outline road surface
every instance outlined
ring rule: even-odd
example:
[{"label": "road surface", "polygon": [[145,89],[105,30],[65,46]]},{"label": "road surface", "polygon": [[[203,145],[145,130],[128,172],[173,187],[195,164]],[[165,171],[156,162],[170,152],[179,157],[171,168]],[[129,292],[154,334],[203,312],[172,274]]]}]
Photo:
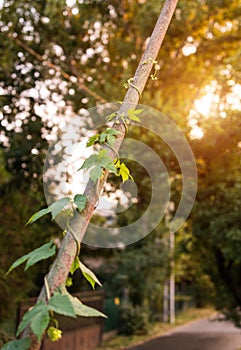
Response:
[{"label": "road surface", "polygon": [[224,321],[218,321],[214,319],[207,319],[195,321],[183,326],[180,326],[162,336],[158,337],[140,345],[135,346],[127,349],[136,350],[236,350],[241,349],[241,330],[234,327],[231,323]]}]

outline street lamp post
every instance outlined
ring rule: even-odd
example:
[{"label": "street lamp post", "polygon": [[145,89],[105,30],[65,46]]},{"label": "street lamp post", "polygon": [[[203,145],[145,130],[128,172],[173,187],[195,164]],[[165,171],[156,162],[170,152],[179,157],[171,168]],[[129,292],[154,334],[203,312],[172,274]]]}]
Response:
[{"label": "street lamp post", "polygon": [[170,232],[170,247],[171,257],[170,276],[170,286],[169,284],[170,292],[170,309],[169,307],[170,313],[170,323],[173,324],[175,323],[175,277],[174,264],[175,266],[174,259],[175,240],[175,234],[174,232]]}]

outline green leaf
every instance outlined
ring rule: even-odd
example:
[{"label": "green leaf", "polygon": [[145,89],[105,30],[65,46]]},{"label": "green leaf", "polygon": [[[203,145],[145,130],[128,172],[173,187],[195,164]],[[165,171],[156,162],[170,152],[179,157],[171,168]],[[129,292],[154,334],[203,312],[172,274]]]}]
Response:
[{"label": "green leaf", "polygon": [[[107,157],[108,157],[107,154],[107,150],[105,149],[101,149],[98,154],[98,160],[99,162],[102,158]],[[111,159],[110,156],[109,158]]]},{"label": "green leaf", "polygon": [[84,169],[88,169],[97,164],[98,162],[98,155],[96,154],[94,154],[92,155],[85,160],[83,164],[79,169],[80,170]]},{"label": "green leaf", "polygon": [[100,134],[96,134],[96,135],[91,136],[88,141],[86,145],[88,147],[92,146],[93,145],[97,142],[99,141]]},{"label": "green leaf", "polygon": [[98,154],[91,155],[89,158],[87,158],[82,166],[79,170],[85,168],[89,169],[89,168],[93,167],[90,172],[90,177],[93,182],[95,182],[102,176],[103,168],[105,168],[116,173],[116,170],[112,163],[112,158],[107,155],[107,150],[103,149],[101,149]]},{"label": "green leaf", "polygon": [[102,176],[103,168],[100,166],[98,165],[94,167],[90,172],[90,177],[93,182],[95,182]]},{"label": "green leaf", "polygon": [[50,241],[50,242],[45,244],[29,253],[21,257],[14,262],[9,269],[7,273],[7,274],[11,272],[14,269],[26,261],[27,261],[25,268],[25,271],[31,266],[36,263],[40,261],[48,258],[54,255],[56,251],[56,245],[52,242],[54,241]]},{"label": "green leaf", "polygon": [[114,164],[112,162],[106,165],[106,169],[107,169],[112,172],[116,174],[117,176],[117,170]]},{"label": "green leaf", "polygon": [[34,250],[28,254],[28,260],[26,264],[25,270],[27,270],[29,267],[42,260],[48,259],[56,253],[56,245],[52,242],[54,241],[49,241],[51,242],[47,243],[40,247]]},{"label": "green leaf", "polygon": [[117,135],[121,134],[121,132],[113,128],[108,128],[107,130],[107,134],[110,135]]},{"label": "green leaf", "polygon": [[64,285],[62,285],[58,287],[58,293],[59,295],[63,295],[68,297],[70,302],[71,303],[74,310],[76,316],[91,317],[105,317],[106,319],[106,315],[105,315],[99,311],[86,305],[81,302],[78,298],[74,297],[69,293]]},{"label": "green leaf", "polygon": [[77,207],[79,212],[83,211],[86,205],[87,198],[86,196],[81,194],[76,194],[78,195],[75,195],[74,199],[74,203]]},{"label": "green leaf", "polygon": [[100,166],[105,167],[106,167],[107,164],[112,163],[112,159],[111,157],[107,155],[107,150],[103,149],[104,150],[100,150],[98,156],[98,162]]},{"label": "green leaf", "polygon": [[23,263],[28,259],[29,255],[30,254],[27,254],[19,258],[13,263],[9,269],[6,274],[7,275],[14,269]]},{"label": "green leaf", "polygon": [[37,337],[39,341],[40,339],[48,325],[49,324],[50,318],[47,306],[48,305],[43,302],[39,302],[25,314],[19,326],[17,331],[17,335],[18,335],[29,325],[34,334],[37,336]]},{"label": "green leaf", "polygon": [[24,315],[21,322],[18,327],[17,332],[17,336],[31,323],[35,316],[36,316],[44,310],[48,309],[47,308],[47,306],[43,301],[39,301],[33,306],[35,307],[30,308]]},{"label": "green leaf", "polygon": [[106,132],[102,132],[100,135],[100,140],[99,138],[100,144],[103,144],[105,142],[108,135]]},{"label": "green leaf", "polygon": [[142,113],[143,111],[143,109],[136,109],[134,113],[136,115],[138,115]]},{"label": "green leaf", "polygon": [[30,339],[28,338],[21,338],[23,339],[19,339],[11,341],[4,345],[1,349],[2,350],[28,350],[30,346]]},{"label": "green leaf", "polygon": [[34,334],[37,336],[37,337],[39,341],[44,332],[47,328],[50,321],[50,316],[45,304],[45,308],[44,308],[38,313],[34,316],[30,324],[30,327]]},{"label": "green leaf", "polygon": [[130,108],[127,113],[129,118],[134,121],[141,122],[141,121],[137,115],[138,115],[143,111],[142,109],[136,110],[134,109],[136,108]]},{"label": "green leaf", "polygon": [[109,156],[105,155],[107,156],[102,156],[100,159],[100,166],[104,167],[104,168],[111,163],[112,163],[112,160]]},{"label": "green leaf", "polygon": [[108,135],[107,139],[107,143],[112,147],[115,145],[116,137],[113,135]]},{"label": "green leaf", "polygon": [[51,204],[50,206],[39,211],[33,214],[30,218],[26,224],[26,225],[31,224],[39,219],[43,216],[51,212],[52,216],[52,220],[56,219],[55,218],[63,209],[68,203],[70,200],[70,198],[68,197],[64,197]]},{"label": "green leaf", "polygon": [[54,311],[55,312],[59,314],[71,317],[76,317],[74,308],[67,295],[63,295],[58,293],[55,293],[49,300],[48,306],[48,310]]},{"label": "green leaf", "polygon": [[106,118],[108,122],[112,120],[116,117],[116,112],[113,112],[113,113],[107,116]]},{"label": "green leaf", "polygon": [[79,260],[79,267],[83,275],[88,281],[91,285],[94,290],[95,286],[95,282],[96,283],[100,286],[102,286],[100,282],[94,273],[81,262]]},{"label": "green leaf", "polygon": [[76,316],[89,317],[101,317],[108,318],[103,313],[97,310],[82,303],[78,298],[74,297],[68,293],[68,297],[74,309]]},{"label": "green leaf", "polygon": [[71,274],[75,274],[74,273],[78,268],[79,270],[79,261],[80,263],[79,258],[80,257],[76,256],[71,266],[70,271]]},{"label": "green leaf", "polygon": [[50,213],[50,208],[48,207],[49,208],[45,208],[33,214],[30,218],[26,224],[27,225],[32,223],[36,221],[43,216],[49,213]]},{"label": "green leaf", "polygon": [[78,299],[75,297],[73,297],[72,302],[73,308],[74,306],[75,313],[77,316],[88,317],[102,317],[107,318],[107,316],[101,312],[95,309],[84,304]]},{"label": "green leaf", "polygon": [[134,115],[130,118],[130,119],[137,122],[141,122],[140,118]]},{"label": "green leaf", "polygon": [[60,199],[51,204],[49,207],[50,210],[52,215],[52,220],[54,220],[56,216],[60,213],[69,202],[70,201],[70,197],[64,197]]},{"label": "green leaf", "polygon": [[109,143],[112,147],[114,145],[116,137],[115,136],[122,133],[119,133],[121,132],[112,128],[107,128],[107,130],[106,131],[101,133],[100,138],[100,142],[101,144],[105,142]]}]

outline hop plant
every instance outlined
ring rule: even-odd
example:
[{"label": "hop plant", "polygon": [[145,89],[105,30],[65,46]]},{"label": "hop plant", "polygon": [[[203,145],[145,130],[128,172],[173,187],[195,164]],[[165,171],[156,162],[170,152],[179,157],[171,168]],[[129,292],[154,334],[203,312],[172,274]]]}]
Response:
[{"label": "hop plant", "polygon": [[62,337],[62,331],[57,328],[56,328],[52,326],[48,328],[47,333],[51,341],[55,342],[56,341],[60,340]]}]

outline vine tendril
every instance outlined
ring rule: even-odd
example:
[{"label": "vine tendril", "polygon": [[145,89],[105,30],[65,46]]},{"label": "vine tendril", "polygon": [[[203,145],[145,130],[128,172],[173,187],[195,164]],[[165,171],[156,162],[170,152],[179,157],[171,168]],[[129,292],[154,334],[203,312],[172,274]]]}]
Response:
[{"label": "vine tendril", "polygon": [[74,231],[71,227],[69,223],[69,219],[67,222],[67,228],[72,235],[76,243],[77,248],[76,255],[77,256],[79,255],[80,251],[80,244],[79,240]]}]

